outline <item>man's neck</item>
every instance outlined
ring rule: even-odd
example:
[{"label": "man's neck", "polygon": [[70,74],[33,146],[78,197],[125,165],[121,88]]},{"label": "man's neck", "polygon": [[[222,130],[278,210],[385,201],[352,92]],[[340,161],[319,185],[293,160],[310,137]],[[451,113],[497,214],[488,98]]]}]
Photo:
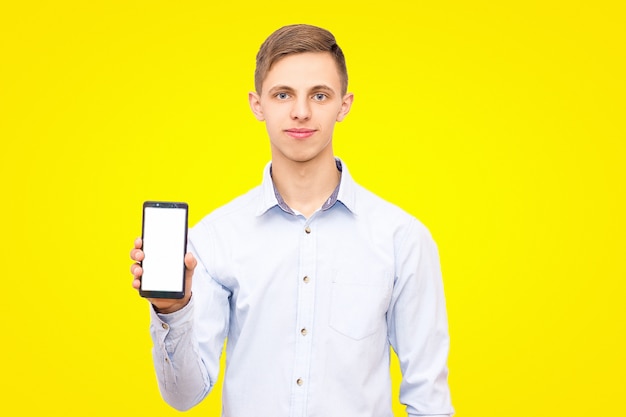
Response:
[{"label": "man's neck", "polygon": [[294,210],[308,218],[318,209],[319,209],[332,193],[339,183],[341,174],[337,168],[335,159],[331,156],[331,158],[317,159],[305,162],[297,162],[280,159],[272,160],[272,176],[274,185],[287,205]]}]

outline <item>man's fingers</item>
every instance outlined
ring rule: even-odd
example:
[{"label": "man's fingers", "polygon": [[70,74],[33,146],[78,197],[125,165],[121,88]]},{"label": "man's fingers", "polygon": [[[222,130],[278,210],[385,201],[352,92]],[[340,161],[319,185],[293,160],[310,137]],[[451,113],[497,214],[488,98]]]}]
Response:
[{"label": "man's fingers", "polygon": [[193,255],[192,253],[188,252],[185,256],[184,262],[187,269],[188,270],[193,271],[197,265],[197,261]]},{"label": "man's fingers", "polygon": [[144,258],[144,254],[142,250],[138,248],[135,248],[131,250],[130,255],[131,259],[138,262],[142,261]]},{"label": "man's fingers", "polygon": [[130,269],[131,273],[133,276],[132,287],[137,290],[141,287],[141,283],[140,276],[141,278],[143,272],[142,267],[137,263],[135,263],[131,265]]},{"label": "man's fingers", "polygon": [[140,277],[141,276],[143,271],[142,270],[141,266],[137,263],[131,265],[130,271],[131,269],[131,274],[136,278]]}]

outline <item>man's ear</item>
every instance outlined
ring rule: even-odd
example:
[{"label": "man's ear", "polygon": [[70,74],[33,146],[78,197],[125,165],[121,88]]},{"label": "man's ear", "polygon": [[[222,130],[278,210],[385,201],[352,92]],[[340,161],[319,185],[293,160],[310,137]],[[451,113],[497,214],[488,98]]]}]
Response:
[{"label": "man's ear", "polygon": [[354,97],[353,93],[347,93],[343,98],[340,110],[337,116],[337,122],[341,122],[346,116],[349,112],[351,108],[354,98]]},{"label": "man's ear", "polygon": [[265,121],[260,101],[260,97],[257,93],[253,92],[249,92],[249,97],[248,95],[250,107],[253,113],[257,120],[261,121]]}]

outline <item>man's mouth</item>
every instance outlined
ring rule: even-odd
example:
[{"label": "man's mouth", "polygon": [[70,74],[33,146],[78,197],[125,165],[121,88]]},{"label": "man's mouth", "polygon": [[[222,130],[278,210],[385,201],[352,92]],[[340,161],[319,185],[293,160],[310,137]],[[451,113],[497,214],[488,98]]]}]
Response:
[{"label": "man's mouth", "polygon": [[285,132],[288,135],[294,138],[301,139],[307,138],[313,135],[316,131],[315,129],[299,128],[292,128],[290,129],[286,129]]}]

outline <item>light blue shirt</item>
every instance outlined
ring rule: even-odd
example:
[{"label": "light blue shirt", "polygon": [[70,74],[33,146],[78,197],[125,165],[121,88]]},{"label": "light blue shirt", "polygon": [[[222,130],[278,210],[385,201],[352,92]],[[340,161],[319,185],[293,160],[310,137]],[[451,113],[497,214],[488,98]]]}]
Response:
[{"label": "light blue shirt", "polygon": [[308,219],[278,202],[267,164],[262,184],[205,217],[189,233],[189,247],[198,260],[193,279],[191,302],[182,310],[168,315],[151,312],[151,334],[154,342],[153,357],[162,396],[176,409],[188,409],[204,399],[218,378],[221,351],[226,337],[226,365],[223,388],[223,417],[391,417],[390,345],[398,355],[403,375],[400,398],[410,416],[453,414],[447,380],[448,330],[443,288],[437,249],[427,229],[417,219],[355,184],[344,164],[338,192]]}]

